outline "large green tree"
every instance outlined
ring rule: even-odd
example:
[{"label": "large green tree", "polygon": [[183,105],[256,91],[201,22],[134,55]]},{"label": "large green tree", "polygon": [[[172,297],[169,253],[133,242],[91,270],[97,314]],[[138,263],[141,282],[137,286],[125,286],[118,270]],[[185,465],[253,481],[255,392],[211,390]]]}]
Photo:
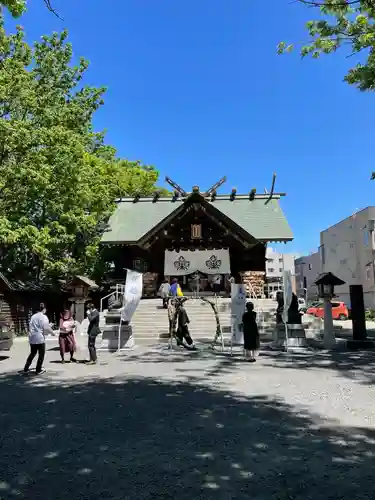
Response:
[{"label": "large green tree", "polygon": [[[0,8],[5,8],[15,17],[20,17],[26,10],[27,4],[27,0],[0,0]],[[43,1],[47,8],[56,15],[58,15],[52,5],[51,0],[40,0]]]},{"label": "large green tree", "polygon": [[104,89],[84,86],[82,80],[88,65],[84,58],[76,65],[71,64],[72,46],[66,42],[67,32],[42,37],[41,41],[29,47],[20,27],[15,34],[7,35],[2,24],[0,24],[0,254],[1,270],[18,276],[61,277],[77,272],[91,272],[97,256],[101,227],[113,209],[115,197],[136,194],[148,194],[155,189],[158,174],[152,167],[116,158],[114,149],[105,145],[103,134],[92,132],[92,115],[103,102]]},{"label": "large green tree", "polygon": [[[318,58],[322,54],[330,54],[342,48],[346,49],[346,55],[352,56],[354,61],[353,66],[344,78],[349,84],[353,84],[363,91],[375,90],[375,0],[297,0],[297,2],[316,12],[317,19],[307,22],[307,28],[310,39],[300,47],[300,52],[303,57],[310,55],[314,58]],[[278,48],[280,53],[291,50],[294,46],[283,41]]]}]

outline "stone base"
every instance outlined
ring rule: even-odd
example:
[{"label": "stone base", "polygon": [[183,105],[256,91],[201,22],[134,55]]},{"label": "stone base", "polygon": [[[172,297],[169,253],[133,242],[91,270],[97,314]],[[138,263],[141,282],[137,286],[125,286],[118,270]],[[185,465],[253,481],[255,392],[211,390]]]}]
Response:
[{"label": "stone base", "polygon": [[308,347],[308,344],[304,328],[302,324],[288,324],[287,329],[288,335],[286,340],[285,324],[277,324],[273,336],[273,341],[270,347],[277,348],[282,348],[282,347],[295,349]]},{"label": "stone base", "polygon": [[375,347],[375,342],[371,340],[348,340],[347,343],[347,349],[350,350],[367,350],[374,349]]},{"label": "stone base", "polygon": [[111,352],[116,351],[120,349],[129,349],[134,347],[134,341],[132,329],[132,325],[125,325],[121,326],[120,333],[120,340],[119,337],[119,325],[107,325],[103,328],[102,337],[102,344],[100,348],[107,350]]}]

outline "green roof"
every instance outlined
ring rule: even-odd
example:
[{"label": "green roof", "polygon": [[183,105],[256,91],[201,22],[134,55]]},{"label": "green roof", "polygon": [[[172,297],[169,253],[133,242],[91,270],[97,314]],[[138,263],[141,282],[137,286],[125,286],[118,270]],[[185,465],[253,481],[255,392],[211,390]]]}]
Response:
[{"label": "green roof", "polygon": [[[235,200],[231,201],[228,195],[218,197],[213,201],[206,197],[206,202],[211,204],[257,240],[266,241],[287,241],[293,239],[293,234],[276,197],[267,202],[267,196],[260,195],[250,202],[248,195],[236,196]],[[173,202],[171,198],[159,198],[156,202],[151,198],[141,198],[135,203],[131,197],[118,202],[117,208],[109,221],[109,230],[103,234],[101,242],[106,244],[113,243],[135,243],[139,240],[181,206],[184,200],[179,199]]]}]

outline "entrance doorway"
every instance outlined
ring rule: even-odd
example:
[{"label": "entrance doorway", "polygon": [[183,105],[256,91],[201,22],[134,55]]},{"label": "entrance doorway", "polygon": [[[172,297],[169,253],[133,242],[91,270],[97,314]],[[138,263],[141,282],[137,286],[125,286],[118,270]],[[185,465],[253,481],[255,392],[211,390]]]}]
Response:
[{"label": "entrance doorway", "polygon": [[213,275],[204,274],[199,271],[188,275],[178,277],[179,282],[184,295],[200,296],[198,295],[207,296],[217,294],[223,294],[227,292],[228,285],[226,286],[227,282],[229,283],[228,275],[221,274]]}]

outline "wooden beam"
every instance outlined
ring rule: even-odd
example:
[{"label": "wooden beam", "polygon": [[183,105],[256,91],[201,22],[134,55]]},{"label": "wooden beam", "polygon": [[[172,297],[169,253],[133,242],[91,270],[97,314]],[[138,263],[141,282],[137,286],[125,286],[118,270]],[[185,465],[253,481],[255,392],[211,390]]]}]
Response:
[{"label": "wooden beam", "polygon": [[227,179],[226,176],[224,176],[209,189],[202,195],[206,197],[207,197],[214,193],[219,187],[225,183]]},{"label": "wooden beam", "polygon": [[167,176],[165,177],[165,181],[177,191],[179,192],[182,197],[186,197],[187,195],[186,191],[180,186],[175,182]]},{"label": "wooden beam", "polygon": [[272,183],[271,188],[268,199],[266,200],[265,204],[268,204],[271,200],[274,194],[275,183],[276,179],[276,173],[273,173]]}]

